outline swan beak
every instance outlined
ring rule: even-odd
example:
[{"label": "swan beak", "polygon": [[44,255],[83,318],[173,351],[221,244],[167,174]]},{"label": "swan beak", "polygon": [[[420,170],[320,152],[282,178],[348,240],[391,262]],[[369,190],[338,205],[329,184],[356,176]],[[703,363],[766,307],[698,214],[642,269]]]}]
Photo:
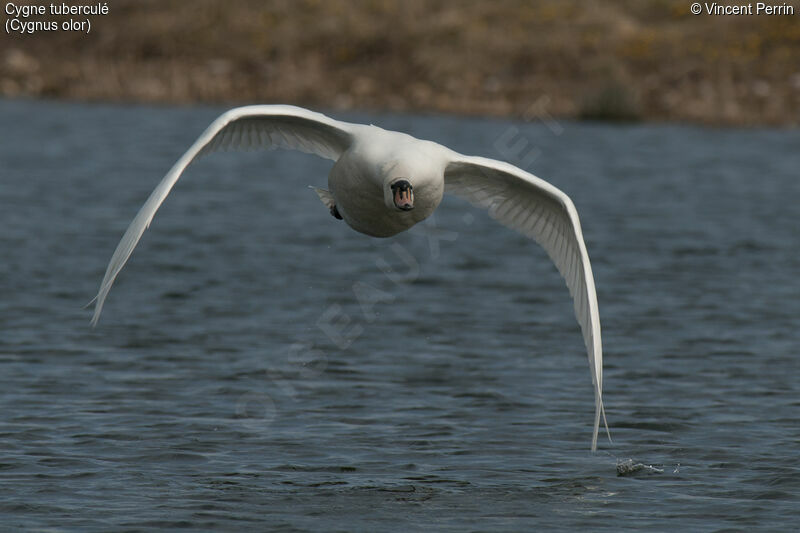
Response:
[{"label": "swan beak", "polygon": [[391,185],[391,189],[393,193],[393,201],[396,208],[405,211],[411,211],[414,207],[414,199],[412,186],[407,180],[398,180]]}]

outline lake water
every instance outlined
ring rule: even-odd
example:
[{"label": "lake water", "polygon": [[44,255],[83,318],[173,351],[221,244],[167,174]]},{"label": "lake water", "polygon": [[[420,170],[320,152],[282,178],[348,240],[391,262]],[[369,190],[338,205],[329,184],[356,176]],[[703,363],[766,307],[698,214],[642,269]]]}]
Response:
[{"label": "lake water", "polygon": [[598,453],[589,453],[594,406],[589,369],[567,289],[541,249],[457,199],[446,199],[429,225],[386,241],[362,236],[330,216],[307,185],[325,186],[330,162],[301,153],[214,154],[192,166],[164,205],[112,291],[98,328],[89,328],[90,301],[120,236],[158,180],[221,109],[95,105],[0,100],[0,515],[4,529],[62,531],[168,529],[319,531],[728,530],[792,530],[800,519],[800,366],[798,335],[800,308],[800,131],[724,130],[674,125],[630,126],[427,116],[332,114],[347,120],[369,122],[437,141],[464,153],[511,160],[563,189],[578,205],[597,283],[605,351],[605,404],[614,444],[601,439]]}]

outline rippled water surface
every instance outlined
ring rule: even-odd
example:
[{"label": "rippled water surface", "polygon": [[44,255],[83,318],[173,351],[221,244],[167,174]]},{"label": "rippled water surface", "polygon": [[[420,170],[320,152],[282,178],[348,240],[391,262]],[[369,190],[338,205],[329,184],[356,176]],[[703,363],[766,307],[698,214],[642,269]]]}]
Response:
[{"label": "rippled water surface", "polygon": [[[800,518],[800,366],[797,349],[800,308],[800,132],[770,130],[731,131],[679,126],[619,126],[418,116],[337,114],[338,118],[368,122],[438,141],[465,153],[512,160],[565,190],[578,206],[597,282],[605,349],[605,403],[614,442],[589,453],[594,402],[588,365],[566,287],[539,247],[456,199],[446,199],[431,224],[385,241],[360,235],[331,217],[307,185],[325,186],[329,162],[306,155],[283,152],[212,155],[192,167],[167,200],[112,292],[98,328],[92,331],[84,304],[93,296],[118,239],[154,185],[221,109],[106,106],[0,101],[0,513],[4,529],[70,531],[184,527],[220,530],[351,531],[692,530],[791,530]],[[507,148],[515,142],[527,143],[517,157]]]}]

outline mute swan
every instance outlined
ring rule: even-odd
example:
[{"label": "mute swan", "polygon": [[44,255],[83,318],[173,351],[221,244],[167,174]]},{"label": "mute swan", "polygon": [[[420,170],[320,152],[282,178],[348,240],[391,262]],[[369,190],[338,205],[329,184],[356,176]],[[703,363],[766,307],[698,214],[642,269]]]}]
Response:
[{"label": "mute swan", "polygon": [[333,216],[344,221],[355,230],[376,237],[388,237],[408,229],[430,215],[437,208],[445,190],[489,211],[491,217],[533,239],[544,248],[565,280],[574,301],[575,314],[582,331],[587,351],[595,394],[595,416],[591,449],[595,452],[601,415],[610,441],[602,400],[602,348],[599,315],[593,276],[576,209],[569,197],[551,184],[507,163],[479,157],[464,156],[436,143],[374,126],[342,122],[302,108],[283,105],[254,105],[229,110],[216,119],[162,179],[125,232],[110,261],[96,297],[92,325],[96,325],[111,286],[162,203],[187,166],[199,157],[218,150],[286,148],[314,154],[335,161],[328,178],[329,190],[314,188]]}]

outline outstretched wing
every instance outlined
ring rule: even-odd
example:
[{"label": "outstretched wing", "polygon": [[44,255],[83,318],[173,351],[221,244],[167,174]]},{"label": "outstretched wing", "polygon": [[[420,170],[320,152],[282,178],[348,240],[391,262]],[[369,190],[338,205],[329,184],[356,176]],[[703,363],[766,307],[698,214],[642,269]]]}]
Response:
[{"label": "outstretched wing", "polygon": [[237,108],[228,111],[215,120],[189,149],[175,164],[157,186],[125,232],[110,261],[96,297],[92,325],[97,323],[105,300],[115,279],[125,264],[158,209],[186,168],[196,159],[211,152],[223,150],[249,150],[282,148],[293,149],[335,160],[350,146],[353,136],[352,125],[334,120],[324,115],[293,106],[279,105],[257,105]]},{"label": "outstretched wing", "polygon": [[491,217],[533,239],[544,248],[565,280],[574,301],[575,314],[581,328],[587,350],[595,393],[596,409],[592,445],[595,451],[601,414],[610,440],[602,400],[602,347],[598,305],[590,262],[586,249],[576,208],[568,196],[554,186],[516,167],[502,162],[484,158],[463,156],[457,153],[445,168],[445,190],[467,200],[476,206],[486,208]]}]

